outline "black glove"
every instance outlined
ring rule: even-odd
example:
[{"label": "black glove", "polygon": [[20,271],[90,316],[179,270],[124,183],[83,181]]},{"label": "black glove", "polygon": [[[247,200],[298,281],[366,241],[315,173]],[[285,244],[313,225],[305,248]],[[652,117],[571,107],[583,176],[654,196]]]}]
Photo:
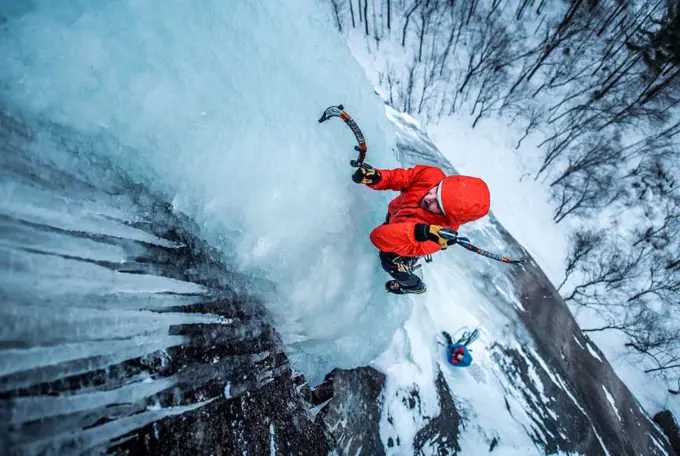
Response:
[{"label": "black glove", "polygon": [[457,232],[453,230],[444,228],[440,226],[436,225],[416,224],[415,226],[414,233],[415,239],[420,242],[431,241],[436,242],[442,250],[446,249],[447,247],[456,243],[456,239],[447,238],[443,237],[441,231],[444,230],[450,235],[452,234],[457,235]]},{"label": "black glove", "polygon": [[359,167],[352,176],[352,179],[354,182],[368,185],[374,185],[378,183],[382,177],[380,173],[377,169],[371,168],[367,169],[363,167]]},{"label": "black glove", "polygon": [[445,339],[446,343],[449,345],[453,345],[453,342],[451,337],[449,333],[445,331],[442,331],[442,334]]}]

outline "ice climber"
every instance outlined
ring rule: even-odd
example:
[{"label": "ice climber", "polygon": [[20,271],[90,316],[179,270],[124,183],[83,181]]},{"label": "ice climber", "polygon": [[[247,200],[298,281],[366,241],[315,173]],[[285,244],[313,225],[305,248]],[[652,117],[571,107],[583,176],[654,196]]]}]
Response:
[{"label": "ice climber", "polygon": [[387,291],[395,294],[424,293],[427,287],[413,271],[419,258],[444,249],[456,242],[440,236],[440,230],[447,228],[457,231],[462,224],[476,220],[486,215],[490,207],[490,194],[486,183],[479,178],[459,175],[446,176],[442,170],[432,166],[418,165],[408,169],[383,170],[367,167],[359,167],[352,176],[353,180],[376,190],[393,190],[401,193],[389,203],[386,221],[371,232],[370,239],[380,251],[381,266],[394,278],[385,284]]},{"label": "ice climber", "polygon": [[[454,343],[448,332],[444,331],[442,333],[446,341],[447,347],[447,361],[455,367],[468,367],[472,362],[472,357],[468,351],[467,346],[471,341],[460,340]],[[477,332],[475,331],[473,340],[476,339]]]}]

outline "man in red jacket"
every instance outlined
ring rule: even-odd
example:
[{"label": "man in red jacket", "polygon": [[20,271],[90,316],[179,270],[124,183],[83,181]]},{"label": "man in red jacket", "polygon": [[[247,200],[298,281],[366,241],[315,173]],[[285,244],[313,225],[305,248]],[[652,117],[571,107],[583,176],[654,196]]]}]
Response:
[{"label": "man in red jacket", "polygon": [[389,203],[386,222],[373,230],[370,236],[371,241],[380,251],[381,266],[395,279],[386,283],[386,290],[394,294],[421,293],[426,291],[425,284],[411,271],[420,256],[425,256],[446,248],[455,242],[443,238],[439,233],[443,227],[457,231],[462,224],[481,218],[488,213],[490,206],[490,195],[486,183],[479,178],[459,175],[447,176],[437,167],[419,165],[408,169],[383,170],[367,167],[359,167],[352,177],[355,182],[365,184],[374,190],[392,190],[402,192]]}]

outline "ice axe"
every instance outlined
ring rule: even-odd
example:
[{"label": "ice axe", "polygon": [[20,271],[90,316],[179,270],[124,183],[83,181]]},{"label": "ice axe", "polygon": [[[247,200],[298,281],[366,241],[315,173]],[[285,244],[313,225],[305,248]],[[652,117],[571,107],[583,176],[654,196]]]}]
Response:
[{"label": "ice axe", "polygon": [[459,245],[470,251],[497,261],[512,264],[523,264],[526,260],[512,260],[506,257],[486,251],[471,244],[468,238],[464,237],[459,237],[457,231],[447,228],[443,228],[437,233],[442,237],[450,241],[454,241],[455,245]]},{"label": "ice axe", "polygon": [[343,105],[341,104],[336,106],[331,106],[326,109],[318,122],[322,123],[333,117],[340,117],[353,132],[358,143],[359,144],[353,148],[360,153],[356,160],[351,160],[350,165],[354,167],[360,167],[369,170],[373,168],[364,162],[367,151],[367,147],[364,136],[357,124],[344,109]]}]

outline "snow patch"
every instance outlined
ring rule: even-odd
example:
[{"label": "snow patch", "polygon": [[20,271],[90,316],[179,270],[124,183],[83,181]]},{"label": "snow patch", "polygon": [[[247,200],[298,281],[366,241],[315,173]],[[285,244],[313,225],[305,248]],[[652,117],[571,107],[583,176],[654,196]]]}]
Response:
[{"label": "snow patch", "polygon": [[582,349],[584,349],[583,345],[580,342],[577,336],[575,335],[574,334],[573,338],[577,345]]},{"label": "snow patch", "polygon": [[587,342],[586,345],[587,349],[591,356],[598,360],[598,361],[603,362],[603,361],[596,351],[591,347],[590,343]]},{"label": "snow patch", "polygon": [[664,447],[655,437],[648,433],[647,435],[649,436],[653,443],[664,455],[668,456],[668,453]]},{"label": "snow patch", "polygon": [[599,434],[595,429],[595,428],[591,421],[591,425],[596,437],[597,438],[599,443],[605,454],[605,456],[610,456],[610,454],[607,449],[605,445],[603,440]]},{"label": "snow patch", "polygon": [[603,385],[601,385],[607,399],[611,406],[619,421],[622,421],[622,419],[618,409],[616,406],[615,401],[613,397],[606,387]]},{"label": "snow patch", "polygon": [[274,423],[270,423],[269,428],[269,438],[270,456],[275,456],[276,454],[275,430]]}]

